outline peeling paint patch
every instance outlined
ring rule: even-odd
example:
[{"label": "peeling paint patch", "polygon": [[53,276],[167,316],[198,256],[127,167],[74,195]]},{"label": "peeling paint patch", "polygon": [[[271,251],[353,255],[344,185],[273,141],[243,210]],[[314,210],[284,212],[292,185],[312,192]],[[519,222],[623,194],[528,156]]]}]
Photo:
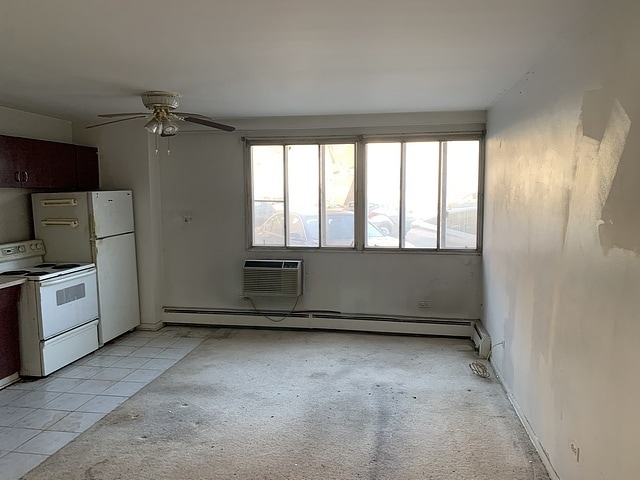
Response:
[{"label": "peeling paint patch", "polygon": [[587,92],[583,99],[583,106],[577,131],[575,151],[575,169],[568,206],[568,211],[564,246],[588,250],[598,245],[606,254],[614,242],[610,229],[615,223],[612,218],[607,219],[605,215],[605,205],[611,197],[612,187],[617,176],[620,162],[623,157],[632,123],[629,116],[618,99],[609,97],[603,90]]}]

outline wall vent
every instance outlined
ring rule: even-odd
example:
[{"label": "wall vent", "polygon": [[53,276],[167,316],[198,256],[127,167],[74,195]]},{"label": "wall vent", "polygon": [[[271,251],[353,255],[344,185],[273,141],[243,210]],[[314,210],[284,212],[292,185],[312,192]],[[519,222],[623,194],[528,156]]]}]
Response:
[{"label": "wall vent", "polygon": [[302,260],[245,260],[243,268],[243,295],[248,297],[261,296],[298,296],[302,295]]}]

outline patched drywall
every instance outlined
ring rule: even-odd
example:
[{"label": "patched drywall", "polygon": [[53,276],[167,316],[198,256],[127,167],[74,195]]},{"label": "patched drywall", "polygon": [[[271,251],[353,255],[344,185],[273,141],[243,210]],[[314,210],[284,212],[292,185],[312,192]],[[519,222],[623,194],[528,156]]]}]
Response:
[{"label": "patched drywall", "polygon": [[[636,341],[640,333],[640,279],[638,197],[640,178],[640,147],[636,133],[640,119],[640,64],[638,60],[640,4],[619,0],[608,3],[584,18],[489,112],[486,163],[484,253],[484,321],[495,345],[491,359],[555,476],[563,480],[627,479],[640,477],[640,461],[637,457],[640,391],[637,373],[640,356]],[[579,460],[571,449],[572,443],[580,449]]]}]

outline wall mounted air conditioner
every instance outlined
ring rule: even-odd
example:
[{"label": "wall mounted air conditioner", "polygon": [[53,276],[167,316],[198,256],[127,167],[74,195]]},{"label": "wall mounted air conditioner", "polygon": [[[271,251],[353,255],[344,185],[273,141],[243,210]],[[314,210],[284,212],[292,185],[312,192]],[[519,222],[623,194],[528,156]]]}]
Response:
[{"label": "wall mounted air conditioner", "polygon": [[262,296],[298,296],[302,295],[302,278],[303,280],[302,266],[303,260],[247,260],[244,261],[243,272],[243,295],[247,297]]}]

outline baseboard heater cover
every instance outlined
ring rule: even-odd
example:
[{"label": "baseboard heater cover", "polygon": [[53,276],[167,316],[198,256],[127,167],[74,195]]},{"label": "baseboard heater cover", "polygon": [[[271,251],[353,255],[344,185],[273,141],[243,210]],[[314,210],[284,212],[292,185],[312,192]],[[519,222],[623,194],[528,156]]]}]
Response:
[{"label": "baseboard heater cover", "polygon": [[[322,312],[296,312],[289,314],[285,311],[267,311],[214,309],[166,307],[163,310],[163,322],[174,324],[198,324],[216,326],[277,327],[304,329],[313,329],[365,331],[375,332],[441,336],[450,336],[472,338],[476,320],[393,316],[360,315]],[[264,316],[283,318],[280,322],[274,323]]]}]

